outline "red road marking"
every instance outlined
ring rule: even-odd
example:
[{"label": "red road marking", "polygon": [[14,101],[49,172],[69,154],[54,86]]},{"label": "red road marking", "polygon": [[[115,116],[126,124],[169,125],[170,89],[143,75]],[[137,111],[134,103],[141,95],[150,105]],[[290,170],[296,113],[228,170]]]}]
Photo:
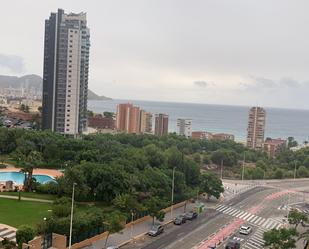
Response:
[{"label": "red road marking", "polygon": [[[244,223],[245,223],[245,220],[238,218],[233,220],[230,224],[226,225],[223,229],[219,230],[216,234],[211,235],[210,238],[205,241],[201,242],[197,247],[199,249],[208,249],[208,246],[218,245],[218,242],[222,242],[233,233]],[[279,197],[288,193],[294,192],[296,191],[289,189],[291,190],[285,190],[278,192],[273,193],[267,196],[264,200],[269,201],[273,200]],[[247,212],[252,214],[256,214],[265,207],[263,203],[260,204],[251,208],[247,210]]]}]

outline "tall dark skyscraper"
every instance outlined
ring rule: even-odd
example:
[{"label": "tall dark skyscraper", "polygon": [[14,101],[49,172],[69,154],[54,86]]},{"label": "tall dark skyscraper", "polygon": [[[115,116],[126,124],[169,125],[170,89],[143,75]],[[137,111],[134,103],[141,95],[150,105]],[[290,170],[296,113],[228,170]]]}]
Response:
[{"label": "tall dark skyscraper", "polygon": [[68,134],[75,135],[82,132],[86,128],[87,122],[87,104],[88,82],[89,57],[90,41],[90,34],[86,19],[86,13],[73,14],[75,13],[65,14],[63,10],[59,9],[57,13],[51,13],[50,17],[45,22],[44,59],[43,86],[43,102],[42,125],[43,129],[47,129],[64,134]]}]

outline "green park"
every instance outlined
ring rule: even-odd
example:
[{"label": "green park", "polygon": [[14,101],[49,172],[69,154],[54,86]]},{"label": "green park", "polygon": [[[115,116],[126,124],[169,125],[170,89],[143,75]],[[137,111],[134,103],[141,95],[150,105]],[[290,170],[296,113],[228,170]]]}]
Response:
[{"label": "green park", "polygon": [[[50,232],[69,235],[72,190],[75,185],[75,211],[72,235],[72,241],[76,242],[103,231],[116,232],[122,229],[125,223],[130,221],[132,212],[135,220],[146,215],[159,219],[165,215],[160,211],[174,203],[196,198],[199,194],[205,194],[209,197],[218,198],[224,190],[222,184],[221,177],[229,179],[277,179],[299,177],[307,177],[309,173],[309,150],[305,149],[295,152],[288,149],[296,142],[291,137],[287,148],[282,149],[275,158],[269,158],[264,152],[251,150],[239,143],[232,141],[217,141],[188,139],[172,134],[162,137],[150,135],[118,134],[114,135],[108,134],[89,135],[76,139],[45,131],[30,131],[18,129],[0,129],[0,141],[1,167],[10,164],[24,172],[25,176],[23,191],[0,192],[0,222],[17,228],[24,224],[34,229],[35,235]],[[53,182],[45,184],[38,183],[32,176],[35,168],[56,169],[64,173]],[[174,182],[173,199],[171,201],[171,188]],[[22,198],[29,198],[38,200],[27,200]],[[16,199],[7,199],[11,197]]]}]

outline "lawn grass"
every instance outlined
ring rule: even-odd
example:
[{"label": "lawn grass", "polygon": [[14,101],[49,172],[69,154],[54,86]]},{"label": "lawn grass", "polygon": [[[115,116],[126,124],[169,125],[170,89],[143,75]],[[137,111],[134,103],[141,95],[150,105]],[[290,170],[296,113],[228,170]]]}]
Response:
[{"label": "lawn grass", "polygon": [[[31,193],[25,192],[21,192],[21,197],[33,198],[37,199],[54,200],[58,197],[56,195],[44,194],[29,192]],[[18,196],[20,194],[17,192],[0,192],[0,195],[14,196]]]},{"label": "lawn grass", "polygon": [[39,223],[43,220],[44,217],[49,217],[53,213],[47,210],[52,210],[52,204],[48,203],[35,202],[27,201],[21,201],[10,199],[0,198],[0,223],[6,224],[15,227],[25,224],[35,227]]}]

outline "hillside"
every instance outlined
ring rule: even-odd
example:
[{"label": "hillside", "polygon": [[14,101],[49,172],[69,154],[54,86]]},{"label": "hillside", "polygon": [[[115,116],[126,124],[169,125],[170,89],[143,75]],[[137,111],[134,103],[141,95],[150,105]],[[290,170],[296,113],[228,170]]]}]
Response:
[{"label": "hillside", "polygon": [[22,87],[27,88],[35,88],[42,89],[42,79],[40,76],[32,74],[33,75],[27,75],[20,77],[14,76],[10,76],[0,75],[0,88],[6,88],[10,87],[14,88],[18,88]]},{"label": "hillside", "polygon": [[[0,88],[10,88],[8,87],[17,88],[23,87],[26,88],[35,88],[39,90],[42,90],[42,79],[40,76],[33,74],[29,75],[26,75],[21,77],[13,76],[0,75]],[[88,90],[88,99],[91,100],[110,100],[112,99],[104,96],[100,96],[95,93],[89,89]]]}]

